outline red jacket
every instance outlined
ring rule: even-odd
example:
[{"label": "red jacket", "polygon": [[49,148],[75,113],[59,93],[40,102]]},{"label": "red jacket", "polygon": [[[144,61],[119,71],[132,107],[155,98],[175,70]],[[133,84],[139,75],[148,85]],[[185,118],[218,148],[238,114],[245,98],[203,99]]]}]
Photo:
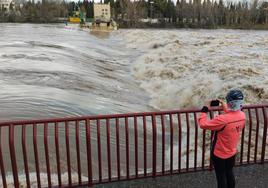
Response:
[{"label": "red jacket", "polygon": [[241,111],[228,111],[224,114],[221,114],[210,120],[207,119],[206,113],[201,113],[199,118],[198,121],[200,128],[205,129],[212,130],[216,131],[214,133],[212,145],[212,151],[214,155],[220,158],[225,159],[231,157],[237,153],[237,146],[240,139],[241,133],[243,129],[245,126],[245,113]]}]

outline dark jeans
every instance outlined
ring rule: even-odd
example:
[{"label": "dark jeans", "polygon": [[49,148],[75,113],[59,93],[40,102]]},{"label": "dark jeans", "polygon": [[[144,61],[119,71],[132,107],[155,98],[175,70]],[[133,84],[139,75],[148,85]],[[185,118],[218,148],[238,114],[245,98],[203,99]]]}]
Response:
[{"label": "dark jeans", "polygon": [[231,157],[226,159],[222,159],[218,157],[213,154],[211,158],[213,165],[214,166],[217,180],[218,188],[234,188],[235,186],[235,178],[233,172],[233,168],[235,164],[235,155]]}]

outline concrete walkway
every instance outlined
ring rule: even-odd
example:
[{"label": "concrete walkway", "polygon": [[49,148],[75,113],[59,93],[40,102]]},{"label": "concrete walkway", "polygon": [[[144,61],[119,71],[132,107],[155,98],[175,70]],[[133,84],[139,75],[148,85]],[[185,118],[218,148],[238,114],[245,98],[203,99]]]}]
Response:
[{"label": "concrete walkway", "polygon": [[[154,178],[156,179],[150,178],[130,181],[126,182],[122,182],[112,183],[102,185],[94,186],[96,188],[216,188],[216,178],[213,171],[207,171],[205,172],[201,172],[185,174],[169,176]],[[237,188],[268,188],[268,164],[263,165],[253,165],[238,167],[236,167],[234,171],[235,173]]]}]

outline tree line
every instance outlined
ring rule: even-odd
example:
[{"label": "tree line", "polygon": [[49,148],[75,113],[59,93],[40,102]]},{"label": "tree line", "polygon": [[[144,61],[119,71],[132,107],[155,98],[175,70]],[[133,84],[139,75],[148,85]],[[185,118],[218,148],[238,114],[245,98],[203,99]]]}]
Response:
[{"label": "tree line", "polygon": [[[250,4],[248,1],[238,2],[225,2],[222,0],[217,1],[207,0],[179,0],[175,3],[171,0],[135,0],[101,0],[101,3],[110,3],[111,7],[112,18],[118,22],[119,22],[122,27],[178,27],[182,28],[186,27],[195,28],[215,28],[219,27],[252,28],[256,26],[262,26],[268,29],[268,2],[261,2],[258,0],[253,0]],[[93,9],[94,1],[88,1],[86,0],[77,2],[55,1],[48,1],[44,0],[36,3],[29,1],[25,3],[21,6],[11,5],[9,12],[4,11],[0,11],[0,20],[10,22],[37,22],[41,23],[56,22],[73,15],[73,11],[83,11],[86,15],[87,18],[93,18],[94,14]]]},{"label": "tree line", "polygon": [[50,2],[46,1],[43,0],[42,2],[38,1],[36,4],[34,1],[28,1],[22,4],[10,4],[9,10],[7,11],[0,11],[0,21],[5,22],[19,22],[38,23],[51,23],[58,22],[61,20],[58,18],[63,18],[67,16],[68,12],[67,5],[65,2],[49,1]]},{"label": "tree line", "polygon": [[[268,28],[268,2],[261,2],[254,0],[251,4],[247,1],[239,2],[235,3],[231,2],[224,3],[223,0],[216,1],[206,0],[179,0],[175,3],[171,0],[151,0],[147,1],[141,0],[137,1],[123,0],[119,0],[114,7],[114,11],[115,17],[119,16],[122,22],[123,22],[129,26],[138,27],[145,24],[140,22],[141,19],[150,18],[157,19],[157,23],[154,25],[180,27],[203,28],[230,27],[243,28],[251,28],[255,26],[265,25],[264,27]],[[147,24],[152,25],[149,19]]]}]

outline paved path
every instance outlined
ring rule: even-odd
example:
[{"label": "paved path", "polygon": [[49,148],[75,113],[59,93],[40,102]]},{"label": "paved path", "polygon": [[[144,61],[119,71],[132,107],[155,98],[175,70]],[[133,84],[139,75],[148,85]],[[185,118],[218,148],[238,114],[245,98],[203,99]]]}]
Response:
[{"label": "paved path", "polygon": [[[208,171],[204,172],[201,172],[184,174],[169,176],[154,178],[156,179],[150,178],[146,179],[134,180],[126,182],[120,182],[94,186],[94,188],[216,188],[216,179],[213,171]],[[234,169],[237,184],[236,188],[268,188],[268,164],[263,165],[253,165],[238,167]]]}]

